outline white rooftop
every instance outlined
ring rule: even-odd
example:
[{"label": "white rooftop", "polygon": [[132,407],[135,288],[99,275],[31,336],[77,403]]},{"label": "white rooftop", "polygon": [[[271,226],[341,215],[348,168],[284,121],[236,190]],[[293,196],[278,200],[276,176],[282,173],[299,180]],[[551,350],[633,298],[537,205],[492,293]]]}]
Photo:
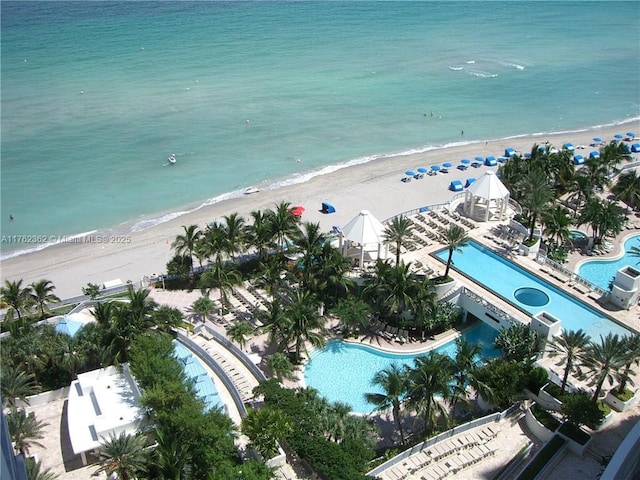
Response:
[{"label": "white rooftop", "polygon": [[71,384],[68,401],[68,426],[72,449],[77,454],[101,447],[102,438],[108,439],[111,433],[117,435],[123,432],[135,435],[138,426],[144,415],[144,411],[139,403],[140,393],[136,383],[129,370],[127,365],[123,365],[121,371],[112,366],[78,375],[78,379]]},{"label": "white rooftop", "polygon": [[474,196],[490,200],[500,199],[509,197],[510,193],[508,190],[496,175],[494,171],[488,170],[467,188],[467,191],[473,193]]},{"label": "white rooftop", "polygon": [[382,223],[375,218],[368,210],[363,210],[342,228],[342,233],[346,239],[363,245],[372,243],[381,244],[384,240],[384,232],[385,228]]}]

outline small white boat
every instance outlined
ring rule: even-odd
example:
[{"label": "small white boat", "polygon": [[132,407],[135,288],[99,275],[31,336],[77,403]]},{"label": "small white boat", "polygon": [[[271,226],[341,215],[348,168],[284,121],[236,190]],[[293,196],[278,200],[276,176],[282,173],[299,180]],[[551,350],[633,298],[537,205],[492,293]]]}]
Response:
[{"label": "small white boat", "polygon": [[255,187],[249,187],[244,190],[244,194],[249,194],[258,193],[259,191],[259,189]]},{"label": "small white boat", "polygon": [[168,158],[167,161],[171,164],[175,164],[176,162],[176,158],[175,154],[171,154]]}]

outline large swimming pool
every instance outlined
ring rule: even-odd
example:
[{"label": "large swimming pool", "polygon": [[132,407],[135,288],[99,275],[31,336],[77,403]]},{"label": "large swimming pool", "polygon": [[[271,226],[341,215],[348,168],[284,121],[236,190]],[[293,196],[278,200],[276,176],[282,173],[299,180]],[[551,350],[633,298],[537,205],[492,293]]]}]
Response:
[{"label": "large swimming pool", "polygon": [[[376,373],[394,363],[413,366],[413,359],[423,354],[391,354],[364,345],[349,343],[341,341],[330,341],[325,348],[313,351],[310,360],[306,366],[304,375],[307,386],[314,388],[323,396],[332,402],[341,402],[349,404],[356,413],[369,413],[375,408],[365,400],[364,393],[381,392],[379,388],[372,386],[371,381]],[[481,322],[478,326],[464,333],[464,337],[473,344],[479,343],[483,345],[482,354],[483,358],[491,358],[499,355],[499,351],[494,350],[491,346],[498,332],[490,326]],[[455,339],[435,349],[437,351],[451,356],[455,356]]]},{"label": "large swimming pool", "polygon": [[[484,286],[520,309],[532,315],[544,311],[561,320],[563,330],[584,330],[593,340],[598,340],[600,335],[605,335],[610,332],[628,336],[630,331],[554,286],[488,249],[476,242],[471,241],[458,252],[454,253],[453,267]],[[436,255],[445,262],[449,251],[443,250]]]},{"label": "large swimming pool", "polygon": [[591,260],[583,263],[578,270],[578,274],[588,280],[606,290],[609,290],[609,284],[614,277],[617,271],[621,268],[628,265],[635,266],[640,262],[640,258],[632,257],[629,252],[632,246],[640,247],[640,235],[634,235],[625,241],[624,247],[625,253],[622,257],[616,260]]}]

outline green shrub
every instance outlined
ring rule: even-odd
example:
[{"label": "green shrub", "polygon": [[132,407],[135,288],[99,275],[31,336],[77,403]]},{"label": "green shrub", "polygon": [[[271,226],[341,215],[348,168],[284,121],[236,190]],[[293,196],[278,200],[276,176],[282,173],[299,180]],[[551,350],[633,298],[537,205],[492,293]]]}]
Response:
[{"label": "green shrub", "polygon": [[533,393],[537,394],[542,386],[548,381],[548,374],[547,370],[541,367],[533,367],[529,373],[528,384],[528,389]]},{"label": "green shrub", "polygon": [[618,399],[623,402],[625,402],[629,400],[633,397],[634,393],[634,392],[626,388],[625,388],[623,392],[620,392],[616,389],[612,390],[610,393],[616,397]]},{"label": "green shrub", "polygon": [[591,438],[589,434],[585,432],[576,425],[570,422],[566,422],[560,427],[559,432],[567,437],[575,441],[581,445],[585,445],[589,440]]},{"label": "green shrub", "polygon": [[550,431],[554,432],[562,424],[558,420],[545,409],[538,404],[534,404],[531,410],[537,420]]}]

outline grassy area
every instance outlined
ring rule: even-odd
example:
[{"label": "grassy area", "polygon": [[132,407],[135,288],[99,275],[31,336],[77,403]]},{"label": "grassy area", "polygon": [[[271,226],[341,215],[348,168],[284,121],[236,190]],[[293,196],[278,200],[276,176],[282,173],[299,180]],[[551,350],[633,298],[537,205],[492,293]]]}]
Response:
[{"label": "grassy area", "polygon": [[623,392],[618,392],[617,388],[609,392],[616,397],[618,399],[623,402],[625,402],[629,400],[633,397],[634,393],[634,392],[626,388],[625,388]]},{"label": "grassy area", "polygon": [[544,468],[547,464],[566,442],[564,439],[557,435],[556,435],[539,451],[532,461],[517,478],[517,480],[533,480]]}]

